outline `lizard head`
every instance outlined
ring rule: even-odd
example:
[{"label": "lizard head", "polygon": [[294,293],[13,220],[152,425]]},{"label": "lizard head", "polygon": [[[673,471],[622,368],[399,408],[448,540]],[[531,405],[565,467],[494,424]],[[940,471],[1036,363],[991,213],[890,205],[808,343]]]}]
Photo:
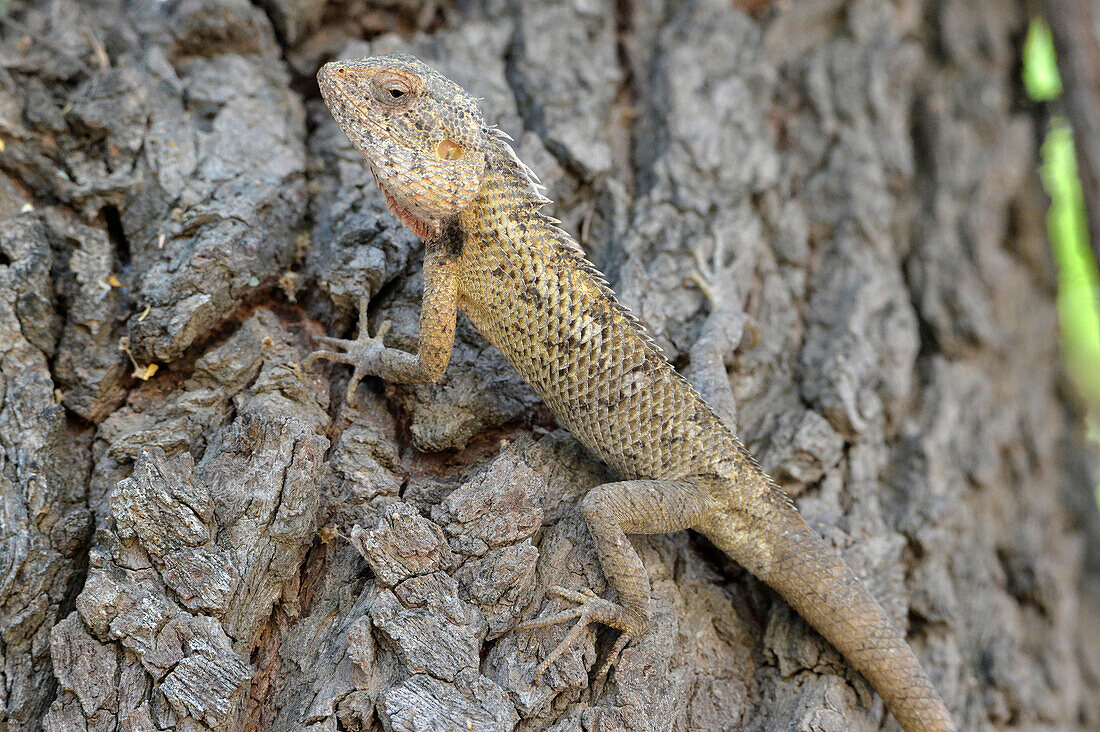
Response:
[{"label": "lizard head", "polygon": [[468,206],[480,188],[485,165],[485,122],[475,99],[455,84],[411,55],[393,54],[348,61],[334,61],[322,66],[317,76],[322,96],[340,126],[369,164],[390,208],[409,229],[425,240],[440,234],[444,224]]}]

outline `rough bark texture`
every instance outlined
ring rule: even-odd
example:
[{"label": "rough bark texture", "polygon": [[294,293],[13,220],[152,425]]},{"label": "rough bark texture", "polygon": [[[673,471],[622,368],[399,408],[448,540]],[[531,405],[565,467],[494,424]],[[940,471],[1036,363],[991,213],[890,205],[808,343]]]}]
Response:
[{"label": "rough bark texture", "polygon": [[679,364],[706,314],[701,293],[684,285],[695,251],[723,237],[741,260],[739,283],[760,334],[730,361],[745,440],[903,627],[963,729],[1097,728],[1100,716],[1095,503],[1078,421],[1059,374],[1052,282],[1035,161],[1037,129],[1016,77],[1024,5],[999,1],[735,3],[702,0],[446,3],[405,0],[41,1],[9,4],[0,49],[0,730],[547,730],[872,729],[893,725],[867,685],[776,596],[700,539],[685,533],[636,540],[651,572],[656,620],[627,650],[606,689],[590,690],[588,676],[612,638],[591,632],[581,653],[563,658],[552,687],[529,681],[539,653],[559,631],[516,635],[514,625],[540,608],[543,587],[571,575],[599,589],[604,583],[575,502],[608,474],[562,431],[505,362],[464,322],[443,382],[409,389],[370,382],[353,409],[341,402],[345,369],[304,375],[296,367],[314,334],[351,332],[358,296],[372,293],[371,319],[392,319],[391,346],[415,345],[421,245],[387,213],[368,171],[321,104],[311,75],[324,58],[403,50],[420,55],[473,92],[549,187],[559,215]]}]

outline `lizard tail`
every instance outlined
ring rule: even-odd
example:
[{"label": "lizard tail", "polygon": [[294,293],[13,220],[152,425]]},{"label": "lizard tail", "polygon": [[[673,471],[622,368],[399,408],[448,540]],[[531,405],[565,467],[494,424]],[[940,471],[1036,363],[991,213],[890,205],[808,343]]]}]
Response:
[{"label": "lizard tail", "polygon": [[739,501],[723,518],[700,528],[717,546],[778,592],[804,619],[841,652],[876,689],[899,724],[908,732],[952,732],[955,728],[948,711],[906,641],[876,601],[833,549],[814,532],[779,488],[769,484],[765,488],[767,515],[759,515],[760,502],[752,502],[757,511],[746,513],[747,502]]}]

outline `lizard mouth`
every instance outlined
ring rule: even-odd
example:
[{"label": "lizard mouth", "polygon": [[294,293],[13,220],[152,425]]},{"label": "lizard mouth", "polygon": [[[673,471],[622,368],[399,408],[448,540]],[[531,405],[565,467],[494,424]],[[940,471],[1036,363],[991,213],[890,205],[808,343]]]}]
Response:
[{"label": "lizard mouth", "polygon": [[387,151],[387,135],[389,131],[379,118],[379,110],[372,107],[362,90],[356,90],[354,80],[358,73],[336,73],[344,69],[333,61],[321,68],[317,75],[318,84],[323,100],[340,126],[356,148],[372,165],[382,163]]},{"label": "lizard mouth", "polygon": [[375,120],[375,113],[367,106],[357,103],[356,98],[337,75],[326,65],[318,74],[318,83],[324,100],[338,123],[355,147],[368,163],[376,183],[383,194],[388,208],[401,221],[404,226],[422,238],[426,238],[435,228],[430,219],[419,215],[415,205],[405,201],[388,181],[401,173],[395,163],[397,157],[394,143],[386,138],[385,130]]}]

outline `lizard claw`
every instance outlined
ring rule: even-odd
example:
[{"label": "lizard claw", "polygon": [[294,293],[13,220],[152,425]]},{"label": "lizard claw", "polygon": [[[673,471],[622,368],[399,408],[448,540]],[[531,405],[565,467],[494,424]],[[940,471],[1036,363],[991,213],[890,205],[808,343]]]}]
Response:
[{"label": "lizard claw", "polygon": [[563,653],[575,644],[588,625],[597,622],[619,629],[622,633],[609,656],[604,662],[597,673],[597,680],[600,687],[621,651],[637,631],[638,627],[644,628],[644,622],[622,606],[600,597],[587,587],[580,591],[558,586],[551,586],[546,589],[547,596],[575,603],[575,607],[523,622],[516,626],[517,631],[526,631],[558,624],[572,620],[577,621],[562,640],[535,669],[533,679],[538,680]]},{"label": "lizard claw", "polygon": [[365,297],[360,304],[360,317],[359,321],[360,335],[355,339],[343,339],[327,336],[321,336],[316,339],[324,348],[312,352],[302,363],[302,368],[308,370],[317,359],[324,359],[353,366],[353,373],[345,393],[345,399],[349,405],[354,406],[356,402],[354,394],[360,381],[373,373],[371,367],[377,354],[385,350],[383,339],[391,326],[390,320],[383,321],[379,326],[375,335],[370,337],[367,325],[366,308],[367,300]]},{"label": "lizard claw", "polygon": [[715,244],[713,253],[709,262],[700,248],[694,248],[695,269],[685,277],[685,285],[694,286],[704,294],[712,310],[721,307],[729,297],[736,299],[736,289],[733,279],[739,267],[737,258],[726,265],[726,246],[724,238],[715,236]]},{"label": "lizard claw", "polygon": [[616,640],[611,650],[595,674],[593,682],[593,697],[598,698],[602,693],[611,669],[617,664],[622,652],[633,638],[623,632]]},{"label": "lizard claw", "polygon": [[741,265],[739,257],[735,257],[730,263],[726,264],[726,244],[724,238],[715,236],[714,251],[709,261],[699,248],[694,249],[695,269],[685,277],[684,283],[700,290],[707,300],[712,314],[718,313],[726,328],[730,342],[723,348],[730,351],[737,346],[745,329],[749,330],[750,338],[749,346],[755,346],[760,340],[759,327],[744,311],[734,279]]}]

